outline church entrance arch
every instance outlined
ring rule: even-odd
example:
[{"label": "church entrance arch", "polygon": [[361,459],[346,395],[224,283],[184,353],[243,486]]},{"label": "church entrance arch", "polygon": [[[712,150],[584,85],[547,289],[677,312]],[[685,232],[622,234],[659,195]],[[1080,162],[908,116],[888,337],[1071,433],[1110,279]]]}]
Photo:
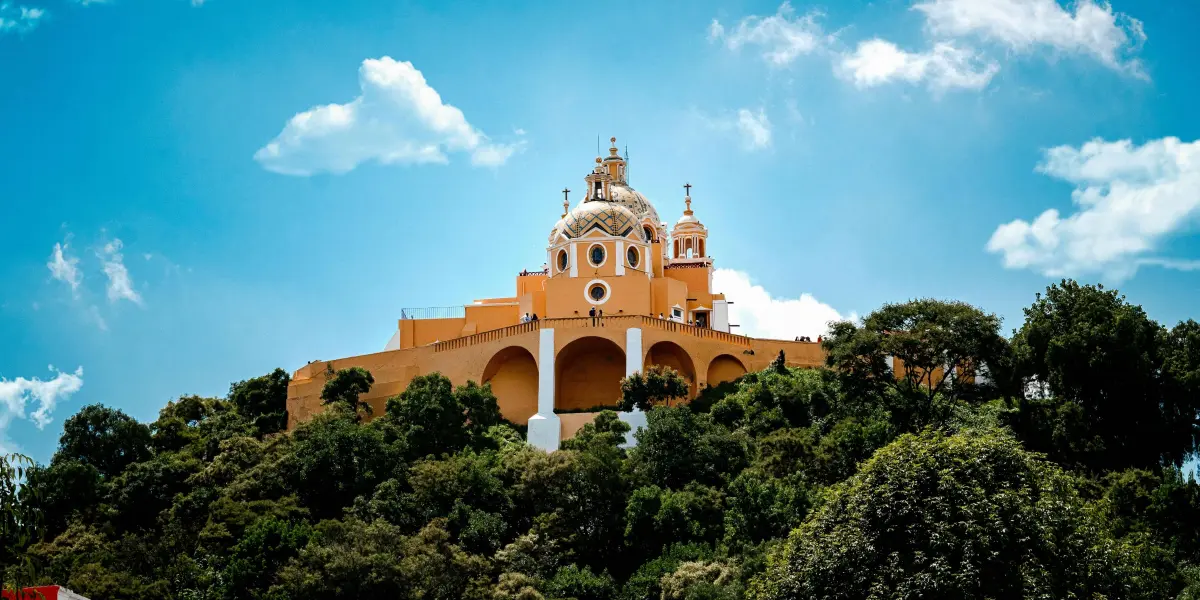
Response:
[{"label": "church entrance arch", "polygon": [[743,364],[736,358],[727,354],[722,354],[713,359],[709,365],[707,373],[707,383],[711,386],[715,386],[728,381],[732,381],[743,375],[747,372]]},{"label": "church entrance arch", "polygon": [[500,410],[505,419],[524,425],[531,416],[537,412],[538,382],[538,366],[532,354],[524,347],[512,346],[499,351],[489,361],[483,372],[482,381],[491,384],[492,390],[497,399]]},{"label": "church entrance arch", "polygon": [[625,376],[625,352],[619,345],[608,339],[588,336],[572,341],[562,348],[555,360],[556,380],[555,408],[565,410],[583,410],[601,406],[615,407],[620,399],[620,380]]},{"label": "church entrance arch", "polygon": [[694,362],[684,348],[675,343],[668,341],[661,341],[652,345],[646,354],[645,363],[646,368],[656,365],[667,366],[679,373],[689,383],[689,398],[695,396],[697,383]]}]

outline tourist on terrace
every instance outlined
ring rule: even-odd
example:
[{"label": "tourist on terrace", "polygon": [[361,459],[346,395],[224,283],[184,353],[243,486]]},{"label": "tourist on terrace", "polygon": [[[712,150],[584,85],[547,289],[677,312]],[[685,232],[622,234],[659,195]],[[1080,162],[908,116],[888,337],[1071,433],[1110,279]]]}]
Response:
[{"label": "tourist on terrace", "polygon": [[536,313],[534,313],[531,318],[531,321],[538,321],[539,319]]},{"label": "tourist on terrace", "polygon": [[598,322],[597,318],[596,307],[593,305],[589,311],[589,315],[592,319],[592,326],[594,327],[598,326]]}]

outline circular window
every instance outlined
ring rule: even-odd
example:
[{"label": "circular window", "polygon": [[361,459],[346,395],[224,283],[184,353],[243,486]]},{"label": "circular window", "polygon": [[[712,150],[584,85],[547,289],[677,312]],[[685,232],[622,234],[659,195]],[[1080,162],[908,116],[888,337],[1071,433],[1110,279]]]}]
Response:
[{"label": "circular window", "polygon": [[560,250],[557,258],[558,268],[560,272],[566,271],[568,264],[568,256],[566,250]]},{"label": "circular window", "polygon": [[582,291],[586,302],[593,305],[605,304],[612,296],[612,290],[608,283],[601,279],[594,279],[587,282]]},{"label": "circular window", "polygon": [[601,266],[605,261],[606,254],[603,246],[596,244],[589,249],[589,258],[593,266]]},{"label": "circular window", "polygon": [[627,251],[627,261],[630,268],[635,268],[639,265],[640,255],[637,248],[633,246],[630,246]]}]

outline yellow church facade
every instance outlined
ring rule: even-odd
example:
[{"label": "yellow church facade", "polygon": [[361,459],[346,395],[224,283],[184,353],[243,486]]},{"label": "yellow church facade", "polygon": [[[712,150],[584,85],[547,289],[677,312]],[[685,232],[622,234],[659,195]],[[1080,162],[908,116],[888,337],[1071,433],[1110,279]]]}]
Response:
[{"label": "yellow church facade", "polygon": [[[584,198],[572,209],[564,189],[563,213],[549,233],[543,270],[517,274],[515,296],[477,300],[462,307],[402,310],[395,333],[383,352],[308,364],[294,373],[288,393],[289,428],[319,413],[327,364],[338,370],[358,366],[371,371],[376,383],[364,398],[381,415],[387,398],[400,393],[415,376],[438,372],[458,385],[473,381],[490,384],[505,418],[528,426],[528,439],[533,445],[552,451],[604,408],[618,405],[621,378],[653,365],[667,365],[689,381],[692,398],[705,387],[732,380],[747,372],[765,368],[783,349],[790,365],[812,367],[823,364],[824,356],[818,343],[754,338],[733,333],[726,296],[712,289],[713,261],[708,252],[707,229],[693,213],[689,185],[682,215],[669,230],[650,201],[627,184],[626,159],[619,154],[613,137],[608,157],[598,157],[585,178]],[[635,429],[644,424],[644,415],[637,411],[619,414]]]}]

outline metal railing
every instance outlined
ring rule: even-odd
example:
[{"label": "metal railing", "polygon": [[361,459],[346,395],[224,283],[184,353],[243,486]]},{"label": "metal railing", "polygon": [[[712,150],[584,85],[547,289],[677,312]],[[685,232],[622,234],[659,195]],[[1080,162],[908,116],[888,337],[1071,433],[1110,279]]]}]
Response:
[{"label": "metal railing", "polygon": [[405,308],[401,309],[401,320],[407,320],[441,319],[450,318],[465,318],[465,306],[414,308]]}]

